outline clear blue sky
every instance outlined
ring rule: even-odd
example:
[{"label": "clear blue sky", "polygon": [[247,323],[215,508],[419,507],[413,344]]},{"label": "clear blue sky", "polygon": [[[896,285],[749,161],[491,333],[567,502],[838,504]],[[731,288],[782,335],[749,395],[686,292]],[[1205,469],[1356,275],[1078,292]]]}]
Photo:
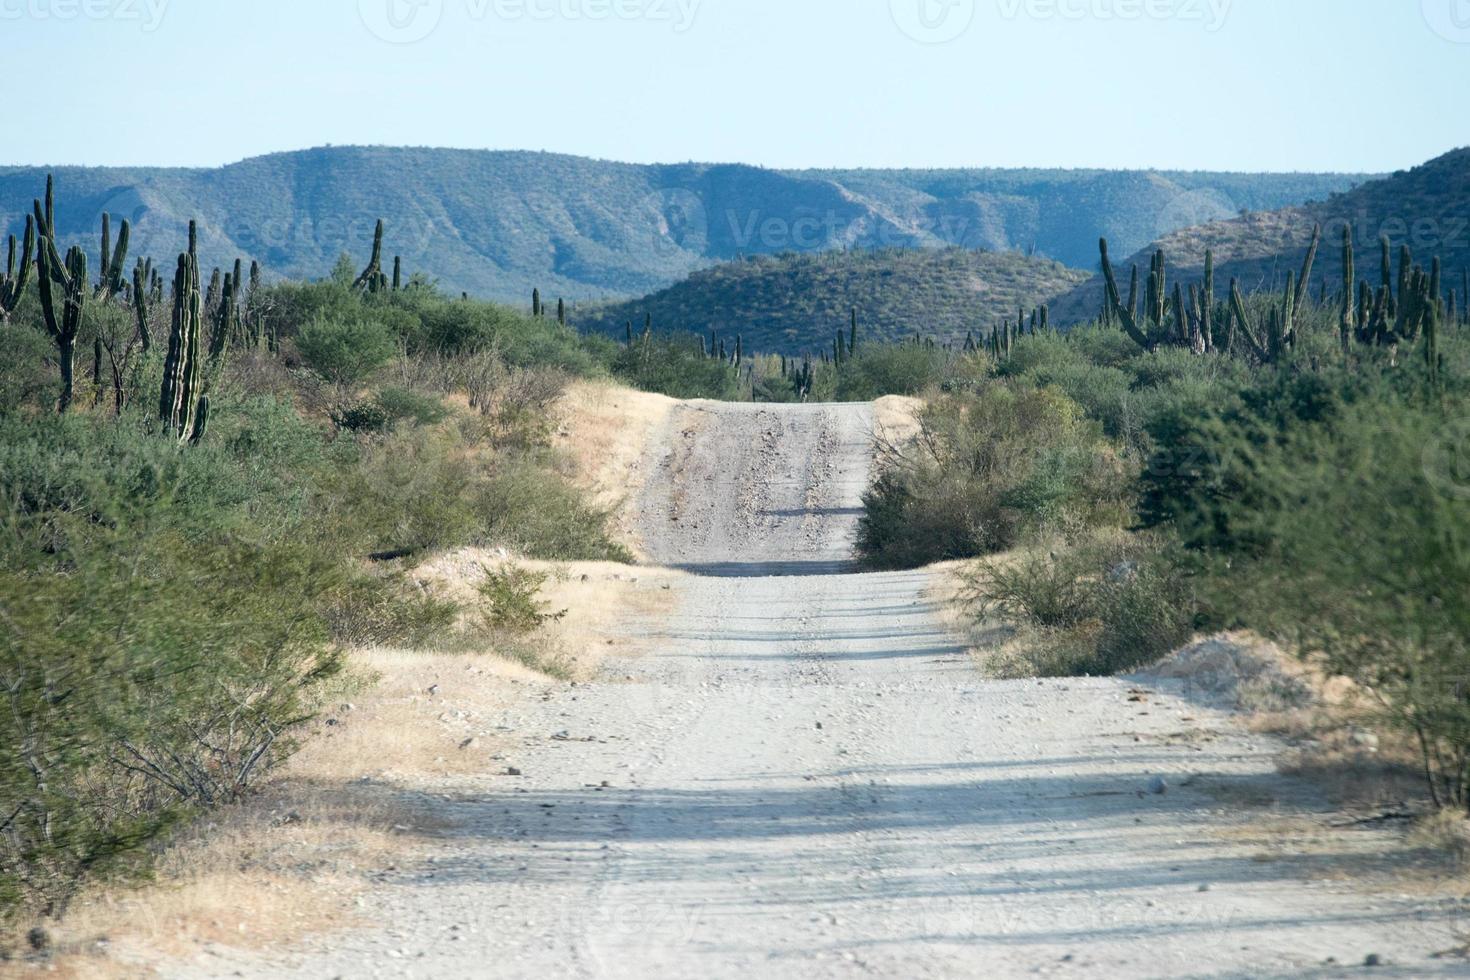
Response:
[{"label": "clear blue sky", "polygon": [[0,0],[7,139],[0,163],[217,165],[257,154],[334,143],[541,149],[638,162],[737,161],[773,166],[1078,166],[1261,170],[1389,170],[1412,165],[1470,141],[1470,0]]}]

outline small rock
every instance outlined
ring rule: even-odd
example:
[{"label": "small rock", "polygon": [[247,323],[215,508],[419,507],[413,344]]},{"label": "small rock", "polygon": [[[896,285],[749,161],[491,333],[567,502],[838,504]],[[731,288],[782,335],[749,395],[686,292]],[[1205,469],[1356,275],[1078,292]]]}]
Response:
[{"label": "small rock", "polygon": [[1203,893],[1207,893],[1212,890],[1212,886],[1208,884],[1203,884],[1199,886],[1198,892]]},{"label": "small rock", "polygon": [[437,695],[439,693],[440,689],[439,685],[436,684],[431,686],[427,689],[427,694],[432,697]]},{"label": "small rock", "polygon": [[471,737],[462,742],[459,747],[461,751],[466,751],[478,747],[479,743],[478,738]]},{"label": "small rock", "polygon": [[1378,954],[1370,954],[1365,958],[1364,965],[1367,968],[1378,968],[1385,965],[1383,958]]},{"label": "small rock", "polygon": [[1355,730],[1351,736],[1351,740],[1354,745],[1371,753],[1377,752],[1380,746],[1380,740],[1378,734],[1363,730]]},{"label": "small rock", "polygon": [[815,726],[817,730],[824,730],[824,726],[822,722],[817,722]]},{"label": "small rock", "polygon": [[52,947],[52,938],[49,932],[42,927],[37,926],[27,932],[27,943],[35,953],[47,953]]},{"label": "small rock", "polygon": [[508,767],[506,771],[506,775],[512,777],[520,777],[524,774],[521,769],[514,767]]},{"label": "small rock", "polygon": [[1161,776],[1154,776],[1150,781],[1148,788],[1148,792],[1152,795],[1163,795],[1167,794],[1169,787],[1167,781]]}]

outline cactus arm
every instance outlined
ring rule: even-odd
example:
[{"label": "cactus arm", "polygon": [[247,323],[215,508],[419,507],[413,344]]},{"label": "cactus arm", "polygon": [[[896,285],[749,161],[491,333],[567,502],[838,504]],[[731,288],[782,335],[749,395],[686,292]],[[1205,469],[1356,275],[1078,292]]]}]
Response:
[{"label": "cactus arm", "polygon": [[1123,307],[1112,265],[1109,258],[1107,239],[1100,239],[1101,263],[1106,285],[1106,305],[1121,322],[1125,331],[1141,348],[1148,350],[1151,346],[1147,337],[1139,328],[1135,317],[1132,312]]},{"label": "cactus arm", "polygon": [[1270,359],[1268,352],[1258,339],[1253,328],[1237,280],[1232,280],[1230,288],[1230,303],[1235,324],[1246,341],[1254,355],[1264,363],[1269,363]]},{"label": "cactus arm", "polygon": [[[1293,310],[1298,313],[1306,306],[1309,296],[1310,281],[1320,245],[1322,234],[1321,224],[1314,225],[1312,239],[1303,263],[1301,274],[1298,280],[1293,305]],[[1295,328],[1295,320],[1286,325],[1287,332],[1292,332]]]}]

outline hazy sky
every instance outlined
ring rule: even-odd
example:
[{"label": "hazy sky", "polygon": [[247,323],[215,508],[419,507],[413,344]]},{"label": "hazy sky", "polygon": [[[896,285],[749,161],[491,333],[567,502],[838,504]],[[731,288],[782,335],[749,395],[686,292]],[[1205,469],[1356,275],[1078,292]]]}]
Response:
[{"label": "hazy sky", "polygon": [[1388,170],[1407,167],[1470,141],[1470,0],[0,0],[7,137],[0,164],[219,164],[263,153],[334,143],[543,149],[630,161],[738,161],[774,166],[1077,166],[1263,170]]}]

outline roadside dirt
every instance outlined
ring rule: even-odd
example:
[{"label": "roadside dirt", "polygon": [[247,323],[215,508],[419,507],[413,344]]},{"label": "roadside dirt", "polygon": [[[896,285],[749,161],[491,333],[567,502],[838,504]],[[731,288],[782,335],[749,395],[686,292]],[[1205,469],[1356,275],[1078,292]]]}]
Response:
[{"label": "roadside dirt", "polygon": [[1230,715],[1127,679],[1009,682],[986,681],[939,609],[941,581],[927,573],[845,575],[872,456],[873,410],[865,406],[731,406],[693,403],[673,407],[642,466],[648,481],[633,523],[650,561],[683,570],[668,581],[672,607],[630,612],[618,626],[637,646],[607,658],[591,683],[530,682],[505,716],[493,763],[437,787],[429,842],[362,899],[366,926],[267,956],[216,949],[175,971],[181,977],[1012,977],[1333,977],[1357,975],[1374,955],[1384,976],[1465,975],[1465,961],[1431,957],[1463,943],[1464,904],[1427,889],[1408,890],[1382,863],[1391,838],[1372,828],[1339,831],[1305,785],[1276,775],[1277,742],[1245,731]]}]

